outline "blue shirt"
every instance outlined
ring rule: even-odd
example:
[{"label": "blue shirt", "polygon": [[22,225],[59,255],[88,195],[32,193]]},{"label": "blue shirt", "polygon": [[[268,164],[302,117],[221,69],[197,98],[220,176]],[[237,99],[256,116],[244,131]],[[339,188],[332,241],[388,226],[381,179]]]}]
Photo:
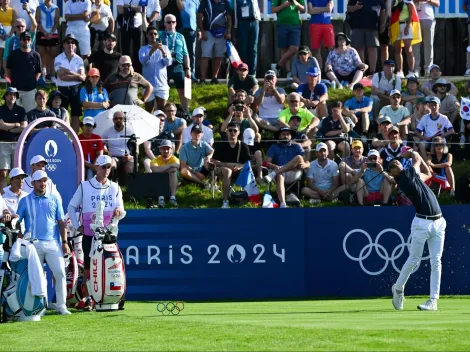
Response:
[{"label": "blue shirt", "polygon": [[299,85],[297,89],[297,93],[301,94],[303,98],[313,100],[319,100],[321,96],[328,93],[328,89],[325,84],[321,83],[317,83],[312,92],[309,88],[308,83],[304,83],[304,84]]},{"label": "blue shirt", "polygon": [[173,122],[169,122],[169,120],[167,119],[165,119],[164,127],[163,130],[167,130],[171,132],[172,132],[180,127],[184,125],[185,121],[184,119],[178,117],[177,116]]},{"label": "blue shirt", "polygon": [[171,53],[167,46],[163,44],[163,49],[166,54],[165,58],[160,50],[154,51],[150,57],[149,54],[152,48],[151,45],[147,45],[140,48],[139,53],[139,60],[142,65],[142,74],[150,83],[155,89],[161,90],[165,89],[169,91],[168,81],[167,76],[167,66],[170,66],[172,62],[172,58]]},{"label": "blue shirt", "polygon": [[180,160],[184,162],[194,170],[196,171],[200,171],[204,164],[204,158],[211,153],[214,149],[207,143],[202,140],[198,146],[194,146],[191,141],[186,143],[181,147],[179,156]]},{"label": "blue shirt", "polygon": [[266,156],[272,159],[272,163],[281,166],[285,165],[298,155],[304,156],[304,150],[299,144],[293,143],[289,144],[279,143],[274,143],[269,149]]},{"label": "blue shirt", "polygon": [[183,64],[183,57],[188,55],[187,46],[184,37],[181,33],[170,33],[166,31],[160,31],[159,36],[161,39],[163,45],[167,46],[171,53],[175,53],[175,59],[178,64]]},{"label": "blue shirt", "polygon": [[[345,108],[346,107],[350,110],[361,109],[367,107],[371,107],[372,109],[373,104],[373,100],[366,96],[362,96],[362,100],[358,101],[355,96],[347,100],[344,104]],[[362,115],[363,114],[359,112],[355,114],[359,119]]]},{"label": "blue shirt", "polygon": [[[311,15],[310,22],[310,24],[331,24],[331,15],[330,11],[325,13],[315,14]],[[309,3],[311,3],[313,7],[326,7],[328,3],[333,0],[309,0]]]},{"label": "blue shirt", "polygon": [[181,13],[183,28],[188,29],[195,31],[197,30],[197,26],[196,13],[198,9],[200,4],[200,0],[185,0],[184,3],[184,7]]},{"label": "blue shirt", "polygon": [[366,169],[366,170],[362,177],[367,186],[368,191],[371,192],[380,192],[382,184],[384,177],[382,173],[380,176],[376,176],[381,172],[377,171],[374,171],[370,169]]},{"label": "blue shirt", "polygon": [[[100,103],[109,101],[108,93],[106,89],[102,87],[102,93],[99,93],[98,88],[96,87],[92,88],[92,93],[88,95],[86,88],[82,87],[80,91],[80,100],[83,104],[84,101]],[[106,110],[107,109],[85,109],[84,111],[84,115],[82,116],[87,116],[94,117],[98,115],[100,113]]]},{"label": "blue shirt", "polygon": [[60,236],[57,221],[64,220],[64,214],[61,199],[56,194],[48,193],[43,196],[38,196],[33,192],[20,200],[17,212],[20,223],[23,219],[25,222],[25,232],[31,232],[31,237],[41,240],[54,240],[54,239],[60,243]]}]

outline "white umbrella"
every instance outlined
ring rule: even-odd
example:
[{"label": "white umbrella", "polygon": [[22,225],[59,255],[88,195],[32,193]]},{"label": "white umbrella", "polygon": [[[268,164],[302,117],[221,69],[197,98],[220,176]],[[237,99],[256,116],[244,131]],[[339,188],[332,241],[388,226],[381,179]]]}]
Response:
[{"label": "white umbrella", "polygon": [[92,133],[102,136],[104,132],[113,126],[113,115],[117,110],[125,113],[127,126],[132,126],[133,129],[137,138],[137,144],[140,144],[160,134],[159,130],[160,120],[137,105],[116,105],[116,106],[99,114],[94,118],[97,126]]}]

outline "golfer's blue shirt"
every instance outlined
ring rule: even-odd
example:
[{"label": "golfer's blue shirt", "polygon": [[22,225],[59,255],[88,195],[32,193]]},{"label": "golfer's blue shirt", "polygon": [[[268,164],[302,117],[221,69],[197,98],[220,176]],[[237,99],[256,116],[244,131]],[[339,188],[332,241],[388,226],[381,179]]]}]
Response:
[{"label": "golfer's blue shirt", "polygon": [[55,194],[49,193],[42,196],[38,196],[33,192],[20,200],[17,212],[20,223],[24,218],[25,224],[25,232],[31,232],[31,237],[41,240],[57,240],[60,244],[60,235],[57,220],[64,220],[64,213],[61,199]]}]

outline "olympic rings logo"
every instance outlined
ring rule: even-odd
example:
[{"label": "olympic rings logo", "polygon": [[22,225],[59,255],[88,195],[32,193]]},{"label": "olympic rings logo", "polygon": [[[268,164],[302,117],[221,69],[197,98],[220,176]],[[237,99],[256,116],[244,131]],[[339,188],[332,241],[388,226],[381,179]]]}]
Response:
[{"label": "olympic rings logo", "polygon": [[[401,257],[405,250],[405,247],[409,252],[412,236],[410,235],[406,241],[400,232],[394,229],[389,228],[382,230],[373,242],[370,235],[365,231],[361,229],[355,229],[348,232],[343,239],[343,251],[348,258],[359,263],[360,267],[366,274],[374,276],[382,274],[388,267],[389,262],[398,274],[402,269],[397,267],[395,260]],[[347,249],[347,241],[351,235],[356,233],[363,234],[367,239],[369,243],[364,246],[360,251],[358,257],[355,257],[350,254]],[[384,264],[382,268],[376,271],[369,271],[364,265],[363,261],[371,255],[373,249],[380,258],[384,260]],[[389,232],[395,234],[401,242],[392,250],[391,255],[383,245],[379,244],[379,240],[384,234]],[[421,260],[416,267],[412,272],[413,273],[417,271],[420,265]],[[422,260],[428,260],[431,256],[429,255],[420,259]]]},{"label": "olympic rings logo", "polygon": [[55,171],[57,167],[57,165],[55,164],[47,164],[46,167],[47,170],[50,171]]},{"label": "olympic rings logo", "polygon": [[164,315],[178,315],[181,313],[180,312],[184,310],[184,302],[179,301],[175,302],[170,301],[168,302],[161,302],[157,303],[156,310]]}]

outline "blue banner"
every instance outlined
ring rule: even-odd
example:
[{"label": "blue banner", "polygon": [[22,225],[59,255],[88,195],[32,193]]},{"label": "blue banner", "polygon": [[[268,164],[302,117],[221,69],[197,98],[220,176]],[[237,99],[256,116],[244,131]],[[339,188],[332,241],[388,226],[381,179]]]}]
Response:
[{"label": "blue banner", "polygon": [[[127,300],[158,300],[173,299],[196,300],[324,297],[358,297],[390,295],[390,289],[408,255],[409,232],[414,213],[412,207],[344,207],[340,208],[277,209],[203,209],[171,211],[129,210],[125,219],[120,222],[119,244],[126,262],[127,280]],[[465,218],[470,206],[444,206],[443,211],[447,221],[447,228],[443,259],[442,294],[469,294],[465,249],[470,245],[470,222]],[[405,294],[429,294],[429,262],[426,249],[420,266],[410,279]]]}]

